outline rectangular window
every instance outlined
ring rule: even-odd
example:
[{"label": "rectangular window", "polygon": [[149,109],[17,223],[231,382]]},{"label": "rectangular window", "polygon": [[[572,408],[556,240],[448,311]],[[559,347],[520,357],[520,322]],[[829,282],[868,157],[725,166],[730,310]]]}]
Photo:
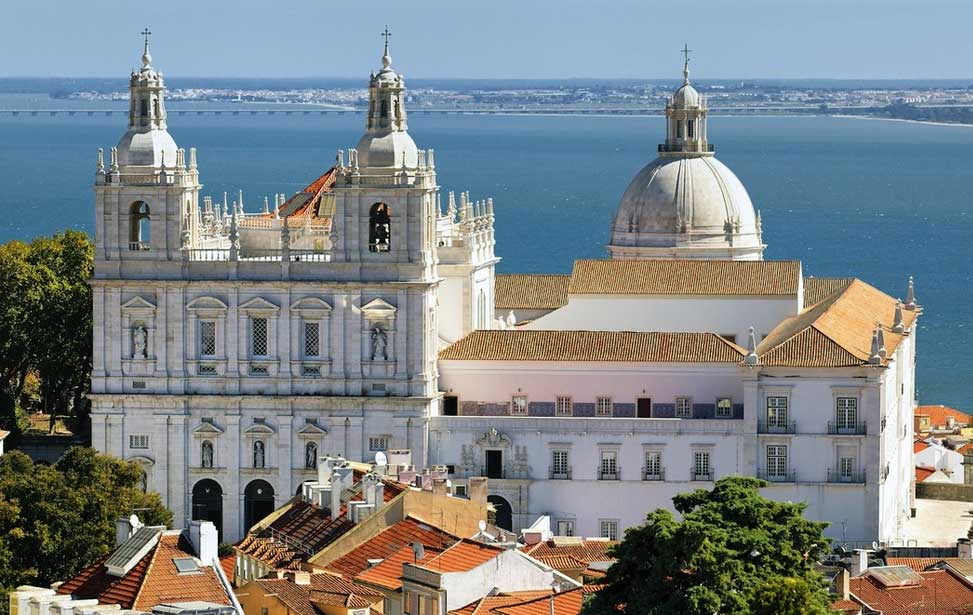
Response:
[{"label": "rectangular window", "polygon": [[304,356],[310,358],[316,358],[320,356],[319,334],[320,330],[320,322],[304,321]]},{"label": "rectangular window", "polygon": [[598,397],[596,401],[596,415],[600,417],[608,417],[612,416],[612,401],[610,397]]},{"label": "rectangular window", "polygon": [[732,418],[733,414],[732,401],[730,398],[721,398],[717,400],[715,415],[718,418]]},{"label": "rectangular window", "polygon": [[766,449],[767,474],[770,479],[779,479],[786,478],[788,470],[788,454],[786,445],[768,445]]},{"label": "rectangular window", "polygon": [[767,424],[769,428],[776,429],[786,429],[788,424],[788,398],[783,396],[769,396],[767,399]]},{"label": "rectangular window", "polygon": [[599,478],[602,480],[617,480],[618,478],[617,451],[611,450],[601,451],[600,472]]},{"label": "rectangular window", "polygon": [[662,453],[659,451],[645,451],[645,473],[644,480],[662,480]]},{"label": "rectangular window", "polygon": [[378,436],[376,437],[369,437],[369,451],[384,451],[388,450],[389,446],[389,436]]},{"label": "rectangular window", "polygon": [[149,436],[144,434],[133,434],[129,436],[129,447],[132,449],[149,449]]},{"label": "rectangular window", "polygon": [[309,378],[317,378],[321,376],[321,372],[319,366],[309,365],[303,365],[302,368],[302,376]]},{"label": "rectangular window", "polygon": [[528,400],[527,396],[518,395],[512,397],[511,410],[511,415],[522,415],[526,416],[528,413]]},{"label": "rectangular window", "polygon": [[858,399],[854,397],[838,397],[836,400],[836,410],[837,426],[839,430],[854,430],[857,426],[857,421]]},{"label": "rectangular window", "polygon": [[559,520],[557,523],[557,536],[574,536],[574,521],[570,520]]},{"label": "rectangular window", "polygon": [[569,452],[566,450],[552,450],[551,478],[569,478],[569,474],[570,470],[569,465]]},{"label": "rectangular window", "polygon": [[268,320],[265,318],[251,318],[251,353],[253,357],[263,357],[268,355]]},{"label": "rectangular window", "polygon": [[556,399],[556,416],[572,416],[572,401],[571,397],[565,396],[558,396]]},{"label": "rectangular window", "polygon": [[854,474],[855,466],[855,459],[852,457],[841,457],[839,460],[839,480],[850,482]]},{"label": "rectangular window", "polygon": [[675,416],[678,418],[693,418],[693,408],[692,399],[688,397],[677,397],[675,401]]},{"label": "rectangular window", "polygon": [[618,541],[618,521],[612,520],[600,520],[600,537],[613,541]]},{"label": "rectangular window", "polygon": [[695,451],[693,457],[693,480],[712,480],[712,471],[710,457],[710,453],[707,451]]},{"label": "rectangular window", "polygon": [[209,320],[199,321],[199,355],[202,357],[212,357],[216,356],[216,350],[217,346],[216,339],[216,322]]}]

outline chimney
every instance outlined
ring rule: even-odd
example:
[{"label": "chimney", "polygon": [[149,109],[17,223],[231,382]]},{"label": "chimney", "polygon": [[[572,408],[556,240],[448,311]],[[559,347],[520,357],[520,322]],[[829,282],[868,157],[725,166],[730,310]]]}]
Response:
[{"label": "chimney", "polygon": [[532,545],[539,544],[542,540],[542,532],[534,530],[525,530],[522,535],[522,539],[526,545]]},{"label": "chimney", "polygon": [[310,571],[298,570],[288,574],[290,580],[296,585],[306,586],[310,585]]},{"label": "chimney", "polygon": [[960,538],[957,542],[957,557],[960,559],[973,559],[973,545],[969,538]]},{"label": "chimney", "polygon": [[472,477],[468,479],[468,496],[471,501],[481,505],[485,506],[487,502],[488,488],[488,479],[485,477]]},{"label": "chimney", "polygon": [[209,521],[194,520],[190,522],[189,531],[189,537],[196,557],[206,566],[218,561],[218,533],[213,523]]},{"label": "chimney", "polygon": [[951,416],[947,417],[946,425],[947,429],[951,430],[955,428],[955,417]]},{"label": "chimney", "polygon": [[448,495],[449,491],[447,484],[447,480],[443,478],[437,478],[432,480],[432,492],[436,495],[444,497]]},{"label": "chimney", "polygon": [[116,532],[115,547],[119,546],[130,538],[137,530],[143,526],[136,515],[133,514],[128,517],[121,517],[116,520]]},{"label": "chimney", "polygon": [[869,551],[864,549],[856,549],[853,553],[851,560],[851,576],[856,577],[861,576],[868,568],[868,555]]},{"label": "chimney", "polygon": [[835,586],[836,593],[841,600],[849,600],[850,592],[850,576],[847,570],[846,571],[843,567],[839,572],[835,579]]},{"label": "chimney", "polygon": [[352,468],[343,465],[339,467],[335,467],[331,475],[331,491],[330,495],[331,511],[332,518],[337,518],[340,513],[341,501],[341,497],[344,490],[352,486],[354,477]]},{"label": "chimney", "polygon": [[352,500],[347,502],[346,511],[346,518],[353,523],[357,523],[356,509],[361,505],[367,504],[361,500]]}]

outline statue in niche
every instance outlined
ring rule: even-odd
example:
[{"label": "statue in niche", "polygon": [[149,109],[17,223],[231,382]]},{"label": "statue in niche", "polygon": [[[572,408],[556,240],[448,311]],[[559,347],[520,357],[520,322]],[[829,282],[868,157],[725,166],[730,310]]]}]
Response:
[{"label": "statue in niche", "polygon": [[306,445],[305,456],[305,469],[317,469],[317,444],[312,442]]},{"label": "statue in niche", "polygon": [[264,443],[259,440],[254,443],[253,447],[254,461],[254,468],[265,468],[265,454]]},{"label": "statue in niche", "polygon": [[145,326],[140,324],[135,327],[133,331],[133,358],[142,359],[147,358],[147,330]]},{"label": "statue in niche", "polygon": [[374,361],[376,357],[380,357],[387,362],[388,359],[387,347],[388,339],[388,335],[386,331],[380,327],[376,327],[371,330],[371,352],[370,359]]},{"label": "statue in niche", "polygon": [[208,441],[203,441],[201,448],[201,466],[204,468],[214,468],[214,452],[212,443]]}]

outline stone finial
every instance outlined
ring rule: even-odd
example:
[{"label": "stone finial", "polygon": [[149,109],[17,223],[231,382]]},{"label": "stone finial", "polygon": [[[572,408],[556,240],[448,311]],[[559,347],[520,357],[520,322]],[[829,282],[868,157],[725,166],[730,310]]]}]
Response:
[{"label": "stone finial", "polygon": [[166,167],[165,152],[164,150],[160,152],[160,169],[163,174],[164,174]]},{"label": "stone finial", "polygon": [[750,326],[748,329],[747,353],[744,359],[744,364],[750,366],[755,366],[759,364],[759,358],[756,351],[757,344],[756,343],[754,327]]},{"label": "stone finial", "polygon": [[904,307],[908,310],[915,310],[917,306],[915,295],[914,280],[912,276],[909,277],[907,292]]},{"label": "stone finial", "polygon": [[427,149],[427,163],[429,171],[435,170],[434,149]]},{"label": "stone finial", "polygon": [[493,201],[492,197],[488,197],[486,202],[487,204],[487,210],[486,212],[489,217],[493,219],[494,215]]},{"label": "stone finial", "polygon": [[109,169],[111,173],[117,173],[119,170],[118,158],[117,147],[112,147],[110,151],[110,167]]},{"label": "stone finial", "polygon": [[868,361],[869,365],[882,365],[881,347],[879,337],[879,328],[877,328],[873,331],[870,354]]},{"label": "stone finial", "polygon": [[269,214],[269,199],[266,195],[264,198],[263,210],[262,214]]},{"label": "stone finial", "polygon": [[98,148],[97,153],[97,173],[105,173],[104,154],[103,148]]},{"label": "stone finial", "polygon": [[197,156],[196,152],[197,152],[195,147],[191,147],[189,151],[190,156],[189,165],[191,171],[197,169]]},{"label": "stone finial", "polygon": [[887,350],[885,344],[884,331],[880,323],[877,327],[877,336],[879,348],[879,356],[884,360],[887,356]]},{"label": "stone finial", "polygon": [[344,163],[344,151],[341,149],[337,149],[335,166],[340,173],[344,168],[345,164]]},{"label": "stone finial", "polygon": [[516,324],[517,321],[514,313],[512,310],[508,312],[506,319],[506,323],[508,327],[513,328]]},{"label": "stone finial", "polygon": [[176,168],[181,169],[185,167],[185,152],[184,148],[178,148],[176,152]]},{"label": "stone finial", "polygon": [[241,188],[238,192],[238,200],[239,212],[242,214],[244,211],[244,205],[243,192]]},{"label": "stone finial", "polygon": [[897,300],[895,307],[894,316],[894,320],[892,328],[892,332],[900,334],[904,332],[903,311],[902,313],[903,306],[901,301]]},{"label": "stone finial", "polygon": [[417,165],[419,169],[425,169],[427,165],[426,160],[426,150],[419,149],[417,153]]},{"label": "stone finial", "polygon": [[455,220],[457,209],[455,195],[454,191],[449,191],[448,195],[448,199],[447,216],[451,221]]}]

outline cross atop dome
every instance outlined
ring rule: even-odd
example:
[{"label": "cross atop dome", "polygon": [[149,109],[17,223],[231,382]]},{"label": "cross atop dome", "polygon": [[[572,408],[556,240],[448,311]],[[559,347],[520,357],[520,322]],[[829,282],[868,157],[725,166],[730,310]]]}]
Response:
[{"label": "cross atop dome", "polygon": [[141,33],[144,38],[144,49],[142,59],[143,64],[143,68],[148,68],[151,64],[151,56],[149,52],[149,39],[152,33],[147,27]]},{"label": "cross atop dome", "polygon": [[684,48],[681,50],[684,55],[684,67],[683,71],[684,79],[684,84],[689,84],[689,60],[690,62],[689,54],[694,50],[688,49],[688,44],[684,44]]},{"label": "cross atop dome", "polygon": [[384,47],[384,51],[382,59],[383,68],[389,68],[391,65],[391,58],[389,52],[389,39],[392,34],[389,30],[386,24],[384,31],[380,34],[385,38]]}]

